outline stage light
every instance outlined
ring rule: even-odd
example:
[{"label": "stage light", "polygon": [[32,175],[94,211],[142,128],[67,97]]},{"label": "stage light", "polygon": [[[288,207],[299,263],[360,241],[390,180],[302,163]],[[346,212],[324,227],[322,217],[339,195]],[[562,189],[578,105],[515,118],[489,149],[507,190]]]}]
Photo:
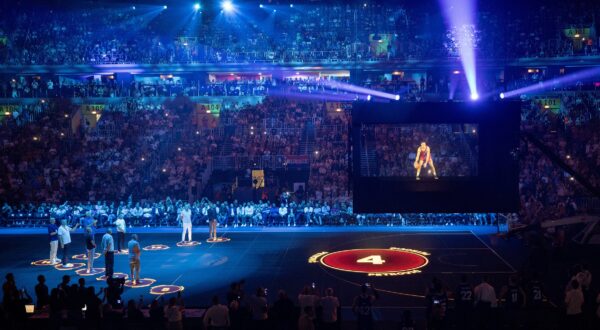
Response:
[{"label": "stage light", "polygon": [[163,8],[165,10],[169,7],[166,5],[164,5]]},{"label": "stage light", "polygon": [[195,11],[196,11],[200,10],[201,6],[199,3],[195,3],[193,7]]},{"label": "stage light", "polygon": [[528,93],[537,92],[544,90],[556,88],[558,86],[563,86],[582,81],[589,79],[595,79],[600,73],[600,68],[595,67],[597,68],[593,68],[561,76],[561,77],[545,81],[541,81],[531,85],[513,90],[505,92],[505,97],[513,97]]},{"label": "stage light", "polygon": [[367,96],[367,101],[371,101],[372,96],[370,95]]},{"label": "stage light", "polygon": [[132,10],[136,10],[136,6],[132,6]]},{"label": "stage light", "polygon": [[499,97],[501,98],[499,99],[504,99],[505,98],[505,94],[504,93],[500,93]]},{"label": "stage light", "polygon": [[396,101],[399,101],[400,99],[400,95],[396,95],[395,98]]},{"label": "stage light", "polygon": [[278,11],[275,9],[273,9],[273,13],[276,13]]},{"label": "stage light", "polygon": [[441,0],[440,2],[444,15],[447,20],[449,29],[456,32],[456,44],[465,77],[473,100],[478,99],[476,76],[476,66],[475,49],[477,41],[476,36],[475,21],[476,13],[476,0]]},{"label": "stage light", "polygon": [[264,5],[263,4],[259,4],[259,8],[264,8]]},{"label": "stage light", "polygon": [[234,7],[232,2],[228,0],[227,0],[223,2],[222,3],[222,9],[227,12],[230,12],[234,10]]},{"label": "stage light", "polygon": [[294,5],[292,4],[290,4],[290,8],[294,8]]},{"label": "stage light", "polygon": [[373,96],[379,97],[385,99],[396,100],[396,94],[393,94],[375,90],[350,84],[334,80],[326,80],[322,83],[332,89],[342,90],[358,94]]},{"label": "stage light", "polygon": [[479,97],[478,93],[474,92],[476,93],[472,93],[471,96],[471,100],[473,100],[474,101],[479,99]]}]

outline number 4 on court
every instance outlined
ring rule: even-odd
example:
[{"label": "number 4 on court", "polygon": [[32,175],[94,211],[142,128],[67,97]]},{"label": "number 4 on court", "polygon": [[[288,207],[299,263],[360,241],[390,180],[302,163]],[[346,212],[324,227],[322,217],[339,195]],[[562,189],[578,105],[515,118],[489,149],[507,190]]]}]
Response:
[{"label": "number 4 on court", "polygon": [[385,260],[382,259],[380,255],[372,255],[356,260],[357,263],[370,263],[376,265],[380,265],[385,263]]}]

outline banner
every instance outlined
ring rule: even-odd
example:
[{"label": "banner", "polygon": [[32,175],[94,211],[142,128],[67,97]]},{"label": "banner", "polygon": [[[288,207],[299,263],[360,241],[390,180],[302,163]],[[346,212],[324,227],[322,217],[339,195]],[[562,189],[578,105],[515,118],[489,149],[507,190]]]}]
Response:
[{"label": "banner", "polygon": [[18,110],[18,106],[13,104],[7,105],[9,104],[4,104],[6,105],[0,105],[0,111],[2,115],[6,115],[6,113],[10,113],[11,116],[14,111]]},{"label": "banner", "polygon": [[573,38],[588,38],[592,37],[592,29],[590,28],[568,28],[563,30],[566,37]]},{"label": "banner", "polygon": [[219,115],[223,106],[219,103],[209,104],[202,104],[198,103],[197,105],[196,103],[196,110],[204,114],[206,114]]},{"label": "banner", "polygon": [[541,98],[537,100],[540,108],[542,110],[549,110],[553,112],[553,113],[557,113],[560,111],[561,105],[561,99],[559,98]]},{"label": "banner", "polygon": [[204,104],[196,103],[194,115],[191,121],[199,128],[214,128],[218,126],[218,120],[222,106],[220,103],[210,104]]},{"label": "banner", "polygon": [[392,45],[393,34],[369,34],[369,45],[371,53],[376,56],[384,57],[388,55],[388,50]]},{"label": "banner", "polygon": [[81,104],[80,107],[81,114],[85,124],[86,129],[90,129],[95,128],[97,124],[100,119],[105,106],[104,104]]},{"label": "banner", "polygon": [[264,188],[265,187],[264,176],[264,170],[252,170],[252,185],[254,189]]}]

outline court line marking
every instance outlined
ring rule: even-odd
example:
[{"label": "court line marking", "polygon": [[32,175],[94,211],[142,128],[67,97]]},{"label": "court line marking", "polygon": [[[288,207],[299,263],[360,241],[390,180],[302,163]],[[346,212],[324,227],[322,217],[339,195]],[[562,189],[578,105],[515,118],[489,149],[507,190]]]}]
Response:
[{"label": "court line marking", "polygon": [[[379,288],[376,290],[379,292],[383,292],[395,295],[404,296],[415,298],[419,298],[423,299],[427,298],[423,295],[420,295],[407,293],[392,291]],[[330,273],[322,264],[321,266],[321,270],[322,268],[325,272],[325,273],[332,277],[355,286],[360,287],[363,285],[337,276]]]},{"label": "court line marking", "polygon": [[515,268],[509,263],[492,248],[486,243],[478,236],[474,233],[471,230],[471,234],[477,238],[481,243],[489,249],[503,262],[511,269],[513,273],[516,273],[517,272]]}]

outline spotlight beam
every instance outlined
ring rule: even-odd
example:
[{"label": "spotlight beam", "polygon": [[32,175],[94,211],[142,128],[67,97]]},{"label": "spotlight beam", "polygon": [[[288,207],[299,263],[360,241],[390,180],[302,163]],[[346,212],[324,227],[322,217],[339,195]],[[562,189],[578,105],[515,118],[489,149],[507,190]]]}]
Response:
[{"label": "spotlight beam", "polygon": [[325,81],[324,84],[329,87],[352,92],[354,93],[370,95],[392,100],[397,100],[397,95],[383,92],[375,90],[349,84],[344,83],[337,81]]},{"label": "spotlight beam", "polygon": [[[449,28],[456,28],[460,31],[466,26],[475,26],[475,0],[440,0],[440,4],[448,22]],[[458,49],[463,70],[469,87],[470,93],[473,99],[478,99],[476,76],[475,44],[472,36],[466,33],[458,33]]]},{"label": "spotlight beam", "polygon": [[541,91],[553,88],[557,85],[561,85],[570,83],[594,77],[600,76],[600,67],[591,69],[566,75],[559,78],[552,79],[547,81],[542,81],[537,84],[502,93],[504,94],[504,98],[508,98],[521,95],[522,94]]}]

